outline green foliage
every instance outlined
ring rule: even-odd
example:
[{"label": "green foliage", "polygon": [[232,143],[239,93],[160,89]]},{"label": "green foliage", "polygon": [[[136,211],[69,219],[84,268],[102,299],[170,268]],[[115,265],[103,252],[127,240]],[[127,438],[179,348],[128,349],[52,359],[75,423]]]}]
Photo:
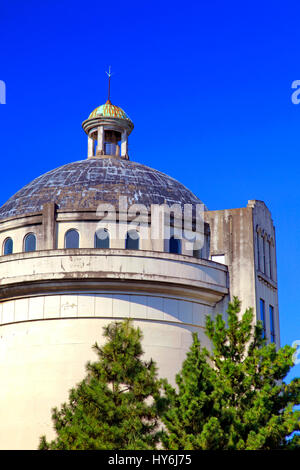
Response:
[{"label": "green foliage", "polygon": [[235,297],[233,302],[229,303],[227,325],[219,314],[214,321],[208,317],[206,321],[206,333],[212,344],[212,352],[202,349],[197,335],[193,334],[193,342],[181,371],[176,377],[178,387],[177,391],[165,381],[164,388],[170,406],[163,416],[166,432],[161,436],[165,449],[183,449],[187,450],[208,449],[212,450],[241,449],[251,450],[264,449],[286,449],[299,448],[299,434],[295,434],[293,438],[286,440],[294,432],[300,430],[300,411],[295,411],[295,406],[300,404],[300,379],[295,379],[289,384],[284,383],[283,379],[292,367],[294,349],[288,346],[281,348],[277,351],[274,344],[267,344],[262,337],[262,323],[253,326],[253,309],[248,309],[239,320],[240,301]]},{"label": "green foliage", "polygon": [[55,449],[59,450],[112,449],[124,450],[135,449],[154,449],[160,437],[159,426],[159,415],[163,409],[164,402],[160,394],[160,383],[157,379],[157,370],[153,361],[145,362],[140,359],[143,353],[141,345],[142,335],[140,329],[135,329],[129,320],[121,323],[113,323],[103,329],[107,342],[102,348],[96,343],[93,347],[98,355],[99,361],[87,364],[87,375],[85,379],[69,392],[69,402],[62,405],[60,410],[54,407],[52,416],[57,436],[55,440],[48,443],[45,436],[41,436],[39,450],[45,450]]},{"label": "green foliage", "polygon": [[[294,409],[300,402],[300,379],[295,379],[288,385],[283,380],[292,367],[294,349],[288,346],[276,350],[275,344],[267,344],[262,337],[262,323],[254,325],[253,312],[248,308],[240,319],[240,301],[235,298],[229,305],[227,323],[219,314],[214,321],[207,316],[205,331],[212,344],[211,352],[201,346],[198,336],[194,333],[191,347],[176,380],[178,388],[174,389],[166,380],[162,381],[164,385],[165,397],[161,397],[161,382],[157,378],[155,363],[142,361],[141,330],[133,328],[130,321],[109,324],[103,331],[107,341],[101,349],[96,342],[94,348],[99,357],[97,362],[87,364],[87,377],[70,391],[68,403],[64,403],[59,410],[55,408],[52,415],[57,436],[55,440],[48,443],[45,436],[41,437],[39,449],[47,450],[52,449],[70,450],[83,449],[137,450],[155,449],[160,441],[166,449],[179,450],[216,449],[300,449],[300,435],[294,432],[300,430],[300,412]],[[165,432],[159,430],[160,418],[165,426]]]}]

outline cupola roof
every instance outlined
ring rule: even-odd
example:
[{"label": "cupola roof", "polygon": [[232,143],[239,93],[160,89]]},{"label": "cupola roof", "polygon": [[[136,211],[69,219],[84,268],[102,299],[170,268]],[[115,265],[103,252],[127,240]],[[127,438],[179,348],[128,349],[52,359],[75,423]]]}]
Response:
[{"label": "cupola roof", "polygon": [[122,108],[112,104],[110,100],[107,100],[105,104],[99,106],[93,110],[88,119],[96,118],[97,117],[101,117],[116,118],[131,121],[131,120]]}]

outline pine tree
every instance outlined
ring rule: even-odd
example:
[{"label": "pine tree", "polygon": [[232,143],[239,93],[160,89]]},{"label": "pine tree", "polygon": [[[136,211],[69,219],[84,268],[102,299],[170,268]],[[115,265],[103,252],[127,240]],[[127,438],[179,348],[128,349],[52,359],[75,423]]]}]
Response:
[{"label": "pine tree", "polygon": [[57,407],[52,410],[52,417],[55,427],[57,438],[51,442],[47,442],[46,437],[41,436],[39,450],[65,450],[110,449],[125,450],[154,449],[160,437],[159,424],[159,415],[163,408],[164,401],[160,394],[160,383],[157,378],[156,364],[151,360],[147,362],[140,359],[143,353],[141,344],[142,334],[139,328],[134,328],[129,320],[121,323],[113,323],[104,328],[104,335],[107,340],[103,347],[99,347],[97,342],[93,347],[97,354],[99,360],[93,363],[89,362],[86,367],[88,376],[69,392],[69,402],[62,405],[59,411]]},{"label": "pine tree", "polygon": [[295,406],[300,404],[300,378],[295,379],[287,385],[283,380],[292,367],[294,349],[288,346],[276,350],[275,343],[267,344],[262,334],[263,329],[261,322],[253,326],[253,310],[248,308],[239,320],[240,301],[235,297],[228,307],[227,325],[220,314],[213,320],[207,316],[205,332],[212,344],[211,352],[201,346],[197,334],[193,334],[193,342],[180,372],[176,375],[177,391],[165,381],[165,393],[171,405],[162,418],[167,432],[162,436],[163,444],[166,449],[176,449],[195,450],[199,449],[220,450],[230,450],[287,449],[300,448],[299,432],[300,426],[300,411],[295,410]]}]

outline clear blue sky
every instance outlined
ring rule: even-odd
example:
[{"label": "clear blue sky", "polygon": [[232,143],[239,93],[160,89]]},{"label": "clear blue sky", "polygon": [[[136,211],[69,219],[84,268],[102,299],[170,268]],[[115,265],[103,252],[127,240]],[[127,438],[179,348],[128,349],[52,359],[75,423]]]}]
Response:
[{"label": "clear blue sky", "polygon": [[[300,78],[300,6],[295,2],[258,1],[244,2],[216,1],[203,2],[187,1],[128,0],[76,2],[68,0],[18,1],[0,2],[0,78],[7,84],[7,105],[0,105],[1,205],[20,188],[42,173],[69,162],[86,158],[87,141],[80,124],[95,107],[105,102],[107,95],[107,79],[105,72],[110,64],[113,70],[111,100],[127,112],[136,125],[130,140],[130,158],[169,174],[187,186],[211,209],[245,207],[249,198],[263,200],[271,210],[276,227],[279,283],[279,294],[282,346],[300,338],[299,302],[300,236],[299,160],[300,150],[300,105],[291,103],[292,82]],[[300,364],[294,368],[293,375],[299,375]]]}]

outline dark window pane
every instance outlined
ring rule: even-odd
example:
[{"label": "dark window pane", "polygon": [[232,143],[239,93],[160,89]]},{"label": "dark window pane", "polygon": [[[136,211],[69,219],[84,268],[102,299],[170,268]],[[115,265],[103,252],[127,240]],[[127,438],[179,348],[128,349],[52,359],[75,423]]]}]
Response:
[{"label": "dark window pane", "polygon": [[139,235],[137,231],[136,230],[132,230],[127,233],[125,248],[126,246],[126,249],[138,250],[139,248]]},{"label": "dark window pane", "polygon": [[174,236],[173,235],[170,239],[169,244],[169,252],[171,253],[180,254],[181,252],[181,241],[178,239],[174,238]]},{"label": "dark window pane", "polygon": [[24,248],[25,252],[29,252],[37,250],[36,249],[36,238],[34,234],[28,234],[25,238],[25,244]]},{"label": "dark window pane", "polygon": [[262,322],[263,326],[263,330],[262,334],[265,339],[265,303],[263,299],[260,299],[260,319]]},{"label": "dark window pane", "polygon": [[271,280],[273,275],[272,272],[272,253],[271,242],[269,242],[269,273]]},{"label": "dark window pane", "polygon": [[267,274],[266,271],[266,256],[265,243],[265,239],[263,236],[263,270],[265,271],[262,271],[266,274]]},{"label": "dark window pane", "polygon": [[203,245],[200,249],[199,247],[199,243],[197,240],[194,244],[193,252],[193,256],[198,259],[204,258],[203,257],[204,246]]},{"label": "dark window pane", "polygon": [[72,229],[68,231],[65,236],[65,248],[79,248],[79,236],[78,232],[74,229]]},{"label": "dark window pane", "polygon": [[271,342],[275,342],[275,333],[274,316],[274,309],[272,305],[269,305],[270,323],[270,336]]},{"label": "dark window pane", "polygon": [[13,253],[13,240],[10,238],[9,238],[5,240],[4,245],[4,249],[3,251],[4,255],[8,255]]},{"label": "dark window pane", "polygon": [[258,231],[257,234],[257,246],[258,262],[258,269],[260,272],[260,237]]},{"label": "dark window pane", "polygon": [[110,241],[109,232],[105,229],[101,229],[103,230],[100,230],[95,233],[95,248],[109,248]]}]

